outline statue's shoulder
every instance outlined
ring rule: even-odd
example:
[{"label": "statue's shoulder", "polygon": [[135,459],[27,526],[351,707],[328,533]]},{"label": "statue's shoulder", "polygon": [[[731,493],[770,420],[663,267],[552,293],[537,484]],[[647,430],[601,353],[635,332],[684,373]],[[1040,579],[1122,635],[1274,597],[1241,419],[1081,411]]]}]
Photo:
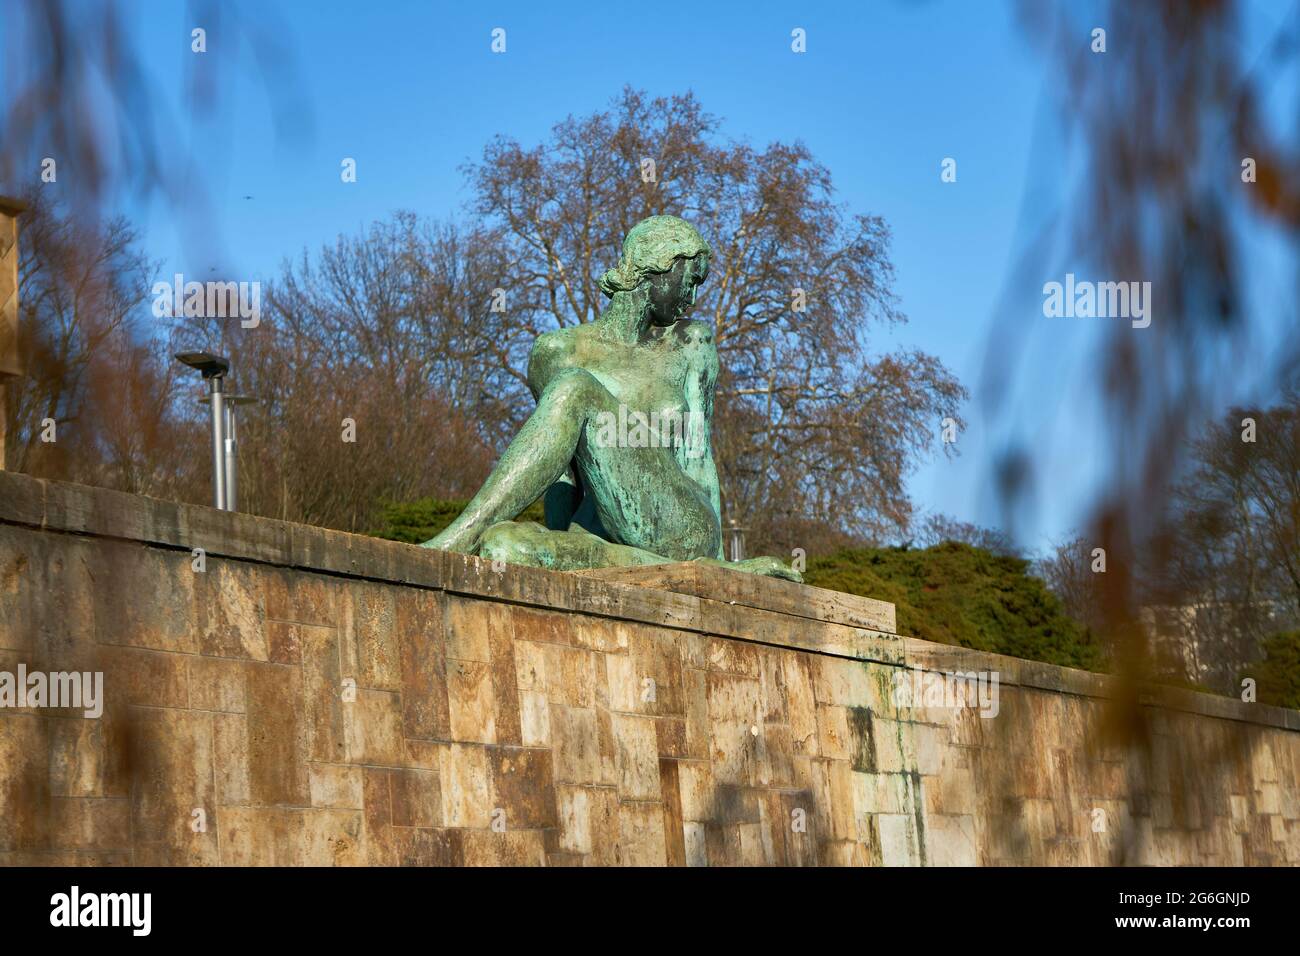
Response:
[{"label": "statue's shoulder", "polygon": [[579,326],[556,329],[538,336],[531,348],[528,365],[528,381],[537,390],[543,389],[557,370],[568,365],[575,353]]},{"label": "statue's shoulder", "polygon": [[699,347],[708,347],[713,345],[714,332],[712,324],[704,321],[687,319],[678,322],[673,331],[684,344]]},{"label": "statue's shoulder", "polygon": [[559,328],[542,334],[534,341],[531,352],[531,359],[551,359],[567,357],[573,353],[576,348],[578,327]]},{"label": "statue's shoulder", "polygon": [[682,320],[674,327],[673,334],[680,344],[678,349],[685,357],[688,367],[700,369],[707,375],[716,375],[719,362],[713,327],[710,323],[697,320]]},{"label": "statue's shoulder", "polygon": [[672,334],[678,343],[677,352],[683,358],[686,381],[698,381],[707,389],[711,390],[719,372],[719,359],[714,337],[714,329],[711,323],[697,320],[681,320],[673,327]]}]

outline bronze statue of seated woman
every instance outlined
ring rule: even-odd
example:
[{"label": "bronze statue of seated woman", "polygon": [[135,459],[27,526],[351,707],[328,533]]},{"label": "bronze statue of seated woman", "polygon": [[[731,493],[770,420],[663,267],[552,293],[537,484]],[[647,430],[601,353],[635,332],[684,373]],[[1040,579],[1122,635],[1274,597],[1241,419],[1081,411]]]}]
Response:
[{"label": "bronze statue of seated woman", "polygon": [[[733,563],[723,560],[719,484],[710,446],[718,356],[709,324],[685,318],[709,269],[711,249],[691,224],[673,216],[653,216],[637,224],[626,237],[620,262],[598,282],[611,303],[596,321],[543,334],[535,342],[529,358],[528,383],[538,405],[474,498],[454,522],[423,546],[560,571],[697,560],[798,581],[800,576],[775,558],[761,557]],[[543,494],[546,525],[510,521]]]}]

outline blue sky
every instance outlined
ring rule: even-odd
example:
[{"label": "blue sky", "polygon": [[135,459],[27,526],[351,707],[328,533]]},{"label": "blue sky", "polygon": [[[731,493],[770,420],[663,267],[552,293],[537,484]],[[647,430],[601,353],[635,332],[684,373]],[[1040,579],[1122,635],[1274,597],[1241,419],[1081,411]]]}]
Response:
[{"label": "blue sky", "polygon": [[[293,48],[310,109],[310,137],[278,138],[262,78],[244,49],[225,83],[226,107],[214,123],[190,124],[177,87],[195,21],[185,5],[165,0],[128,1],[152,78],[171,93],[164,133],[202,158],[194,175],[204,183],[223,248],[183,249],[167,206],[124,203],[124,210],[145,228],[147,252],[171,271],[203,275],[217,262],[232,276],[271,278],[282,261],[401,209],[439,217],[458,215],[468,196],[458,168],[498,132],[535,144],[562,116],[601,109],[626,83],[658,95],[693,90],[708,111],[724,119],[723,134],[756,144],[801,139],[832,172],[840,198],[851,210],[882,215],[891,226],[897,293],[910,324],[880,338],[881,347],[917,347],[940,356],[974,392],[978,389],[990,322],[1026,322],[1026,336],[1043,336],[1039,297],[1009,316],[996,314],[1028,224],[1052,198],[1026,195],[1030,162],[1071,164],[1045,97],[1054,64],[1043,62],[1008,2],[859,2],[660,5],[602,4],[592,9],[562,3],[296,2],[242,5],[248,16]],[[1038,549],[1078,526],[1101,473],[1087,465],[1101,422],[1087,414],[1071,418],[1065,431],[1049,426],[1036,447],[1051,488],[1020,531],[1023,544]],[[954,462],[937,455],[910,480],[919,507],[985,523],[997,523],[989,490],[989,449],[1000,423],[985,421],[975,400]],[[1038,344],[1037,358],[1014,385],[1023,400],[1067,407],[1090,329],[1056,330]],[[1294,279],[1294,263],[1264,237],[1263,278],[1253,293],[1295,317],[1295,299],[1281,294]],[[1293,4],[1267,1],[1250,5],[1244,45],[1268,35]],[[338,164],[345,155],[358,160],[358,183],[341,184]],[[938,164],[948,155],[958,159],[958,183],[941,184]],[[507,29],[507,54],[490,52],[491,29]],[[790,30],[806,29],[808,53],[791,53]],[[236,39],[210,29],[209,50]],[[1059,278],[1072,264],[1063,261],[1047,278]]]}]

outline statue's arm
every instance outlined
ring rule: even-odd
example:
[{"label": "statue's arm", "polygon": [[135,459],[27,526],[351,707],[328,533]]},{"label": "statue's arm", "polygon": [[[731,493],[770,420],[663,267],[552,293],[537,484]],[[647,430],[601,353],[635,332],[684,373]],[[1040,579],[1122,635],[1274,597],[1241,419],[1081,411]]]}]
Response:
[{"label": "statue's arm", "polygon": [[[720,491],[716,466],[712,453],[711,438],[718,364],[716,349],[709,349],[703,367],[697,375],[693,369],[687,378],[686,395],[688,410],[694,412],[698,409],[702,427],[702,454],[693,458],[687,457],[685,467],[687,474],[706,489],[721,526]],[[744,571],[801,582],[803,577],[779,560],[771,557],[755,557],[734,564],[725,558],[725,534],[720,536],[717,559],[704,558],[696,559],[707,564],[716,564],[729,569]]]},{"label": "statue's arm", "polygon": [[[707,492],[713,510],[721,526],[720,488],[716,466],[711,449],[711,425],[707,419],[712,416],[710,408],[710,415],[704,418],[704,429],[702,445],[703,453],[700,457],[687,459],[685,470],[688,475]],[[725,554],[724,543],[720,537],[718,557],[723,558]]]},{"label": "statue's arm", "polygon": [[[686,400],[688,412],[688,442],[683,470],[707,492],[714,512],[721,524],[720,487],[711,442],[714,401],[718,371],[718,357],[715,349],[709,348],[704,354],[698,368],[689,369],[686,381]],[[725,559],[725,535],[720,535],[717,558]],[[698,433],[690,434],[692,427],[698,428]]]},{"label": "statue's arm", "polygon": [[[721,525],[720,498],[720,488],[715,464],[710,447],[705,456],[703,470],[703,474],[701,482],[709,493],[714,512],[719,516],[719,525]],[[725,559],[725,535],[720,535],[718,553],[717,557],[721,560]]]},{"label": "statue's arm", "polygon": [[[538,337],[531,348],[527,370],[527,383],[535,401],[540,400],[542,394],[558,368],[562,366],[569,352],[568,342],[554,331]],[[561,476],[543,495],[544,522],[549,529],[562,531],[568,529],[577,511],[583,496],[581,488],[575,477],[575,471],[571,464],[567,473]]]}]

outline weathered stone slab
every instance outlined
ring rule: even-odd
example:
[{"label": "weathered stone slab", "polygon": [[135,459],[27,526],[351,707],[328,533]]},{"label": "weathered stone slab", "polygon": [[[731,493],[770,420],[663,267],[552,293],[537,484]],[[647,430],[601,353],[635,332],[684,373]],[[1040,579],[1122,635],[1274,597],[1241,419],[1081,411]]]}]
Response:
[{"label": "weathered stone slab", "polygon": [[46,482],[16,473],[0,470],[0,522],[41,527],[44,522],[45,508],[45,490]]},{"label": "weathered stone slab", "polygon": [[684,562],[649,566],[603,569],[580,572],[585,575],[619,583],[666,590],[703,598],[868,630],[892,633],[896,631],[895,609],[891,603],[794,583],[776,578],[741,572],[695,562]]}]

